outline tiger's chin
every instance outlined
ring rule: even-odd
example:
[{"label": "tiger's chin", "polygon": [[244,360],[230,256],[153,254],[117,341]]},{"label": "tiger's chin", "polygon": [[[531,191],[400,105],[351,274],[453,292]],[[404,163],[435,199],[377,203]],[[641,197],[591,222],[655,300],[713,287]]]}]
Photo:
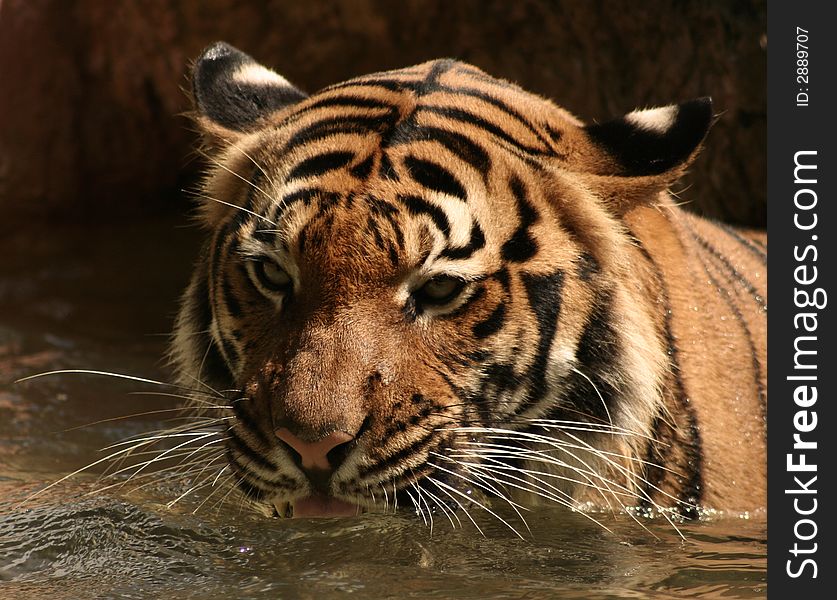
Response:
[{"label": "tiger's chin", "polygon": [[274,501],[273,505],[278,516],[284,518],[324,518],[357,516],[366,511],[362,506],[330,496],[316,492],[312,495],[292,501]]}]

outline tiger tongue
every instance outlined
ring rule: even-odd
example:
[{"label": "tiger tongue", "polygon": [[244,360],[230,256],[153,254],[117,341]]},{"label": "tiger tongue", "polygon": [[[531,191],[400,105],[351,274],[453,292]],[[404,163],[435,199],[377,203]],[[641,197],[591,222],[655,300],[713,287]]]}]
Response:
[{"label": "tiger tongue", "polygon": [[293,518],[308,517],[339,517],[354,516],[359,514],[360,510],[358,506],[335,498],[316,493],[314,495],[298,500],[293,503]]}]

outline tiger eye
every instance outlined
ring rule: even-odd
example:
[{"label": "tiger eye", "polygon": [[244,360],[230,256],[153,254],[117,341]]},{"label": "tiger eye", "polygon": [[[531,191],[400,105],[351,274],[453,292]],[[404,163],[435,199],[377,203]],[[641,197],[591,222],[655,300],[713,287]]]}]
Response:
[{"label": "tiger eye", "polygon": [[287,291],[292,282],[290,275],[283,269],[270,259],[257,262],[254,269],[259,281],[263,286],[272,291]]},{"label": "tiger eye", "polygon": [[447,276],[438,276],[430,280],[418,290],[418,294],[419,300],[425,303],[439,304],[443,304],[452,300],[460,293],[466,282],[456,278]]}]

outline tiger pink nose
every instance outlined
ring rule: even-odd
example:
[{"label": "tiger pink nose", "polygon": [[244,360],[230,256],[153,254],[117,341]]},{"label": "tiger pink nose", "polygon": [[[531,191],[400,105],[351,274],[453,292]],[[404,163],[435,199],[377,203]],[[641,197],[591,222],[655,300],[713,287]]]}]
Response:
[{"label": "tiger pink nose", "polygon": [[334,468],[328,459],[328,454],[337,447],[352,441],[355,437],[342,431],[336,431],[317,441],[309,442],[302,440],[286,428],[280,427],[275,432],[276,436],[299,454],[302,468],[307,471],[318,470],[330,471]]}]

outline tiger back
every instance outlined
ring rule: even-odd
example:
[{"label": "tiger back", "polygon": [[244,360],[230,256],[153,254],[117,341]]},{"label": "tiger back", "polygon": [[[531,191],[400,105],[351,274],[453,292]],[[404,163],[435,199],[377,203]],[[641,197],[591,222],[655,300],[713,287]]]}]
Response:
[{"label": "tiger back", "polygon": [[194,66],[194,110],[210,165],[198,195],[207,241],[181,305],[171,354],[182,385],[232,391],[226,438],[228,466],[247,498],[284,516],[335,516],[398,506],[424,514],[516,503],[671,508],[690,515],[700,506],[741,511],[765,506],[766,360],[766,243],[763,238],[694,216],[680,209],[667,190],[693,161],[713,119],[709,99],[635,112],[605,123],[586,125],[558,106],[461,62],[442,60],[349,80],[309,96],[232,46],[220,43],[207,48]]}]

